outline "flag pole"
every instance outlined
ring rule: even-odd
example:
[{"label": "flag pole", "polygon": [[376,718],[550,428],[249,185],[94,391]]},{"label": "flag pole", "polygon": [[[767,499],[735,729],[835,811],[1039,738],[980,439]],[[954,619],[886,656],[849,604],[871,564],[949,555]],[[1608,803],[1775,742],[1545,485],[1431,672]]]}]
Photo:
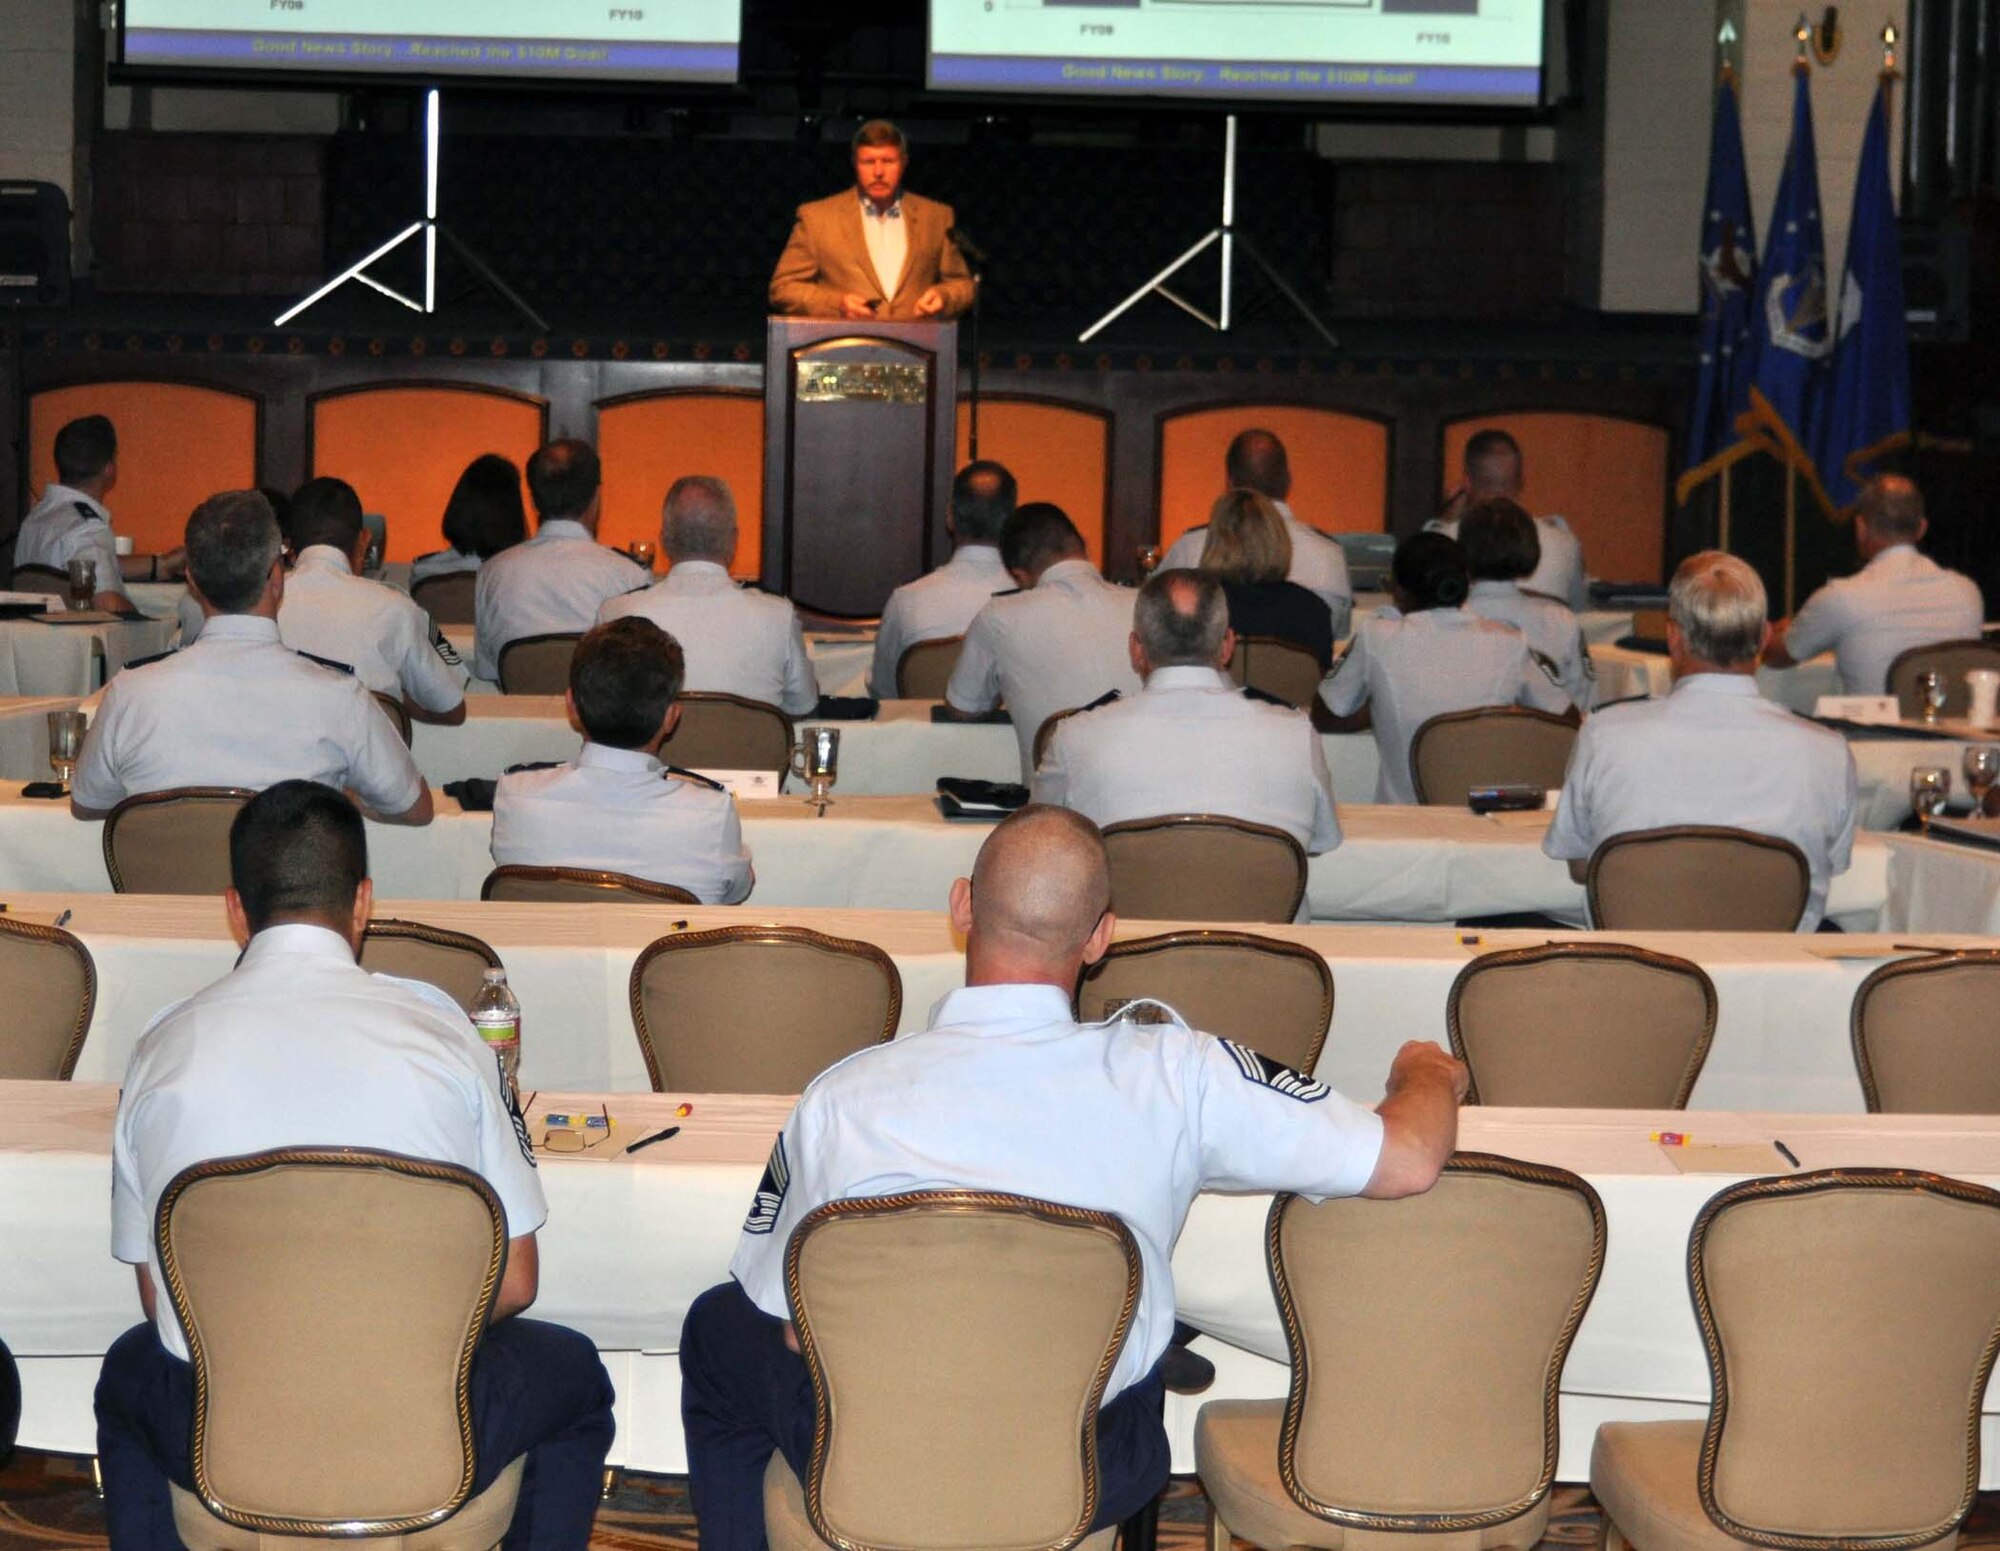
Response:
[{"label": "flag pole", "polygon": [[1785,485],[1784,530],[1784,583],[1785,617],[1789,618],[1795,612],[1796,594],[1796,541],[1797,495],[1796,464],[1788,446],[1784,458],[1786,476]]},{"label": "flag pole", "polygon": [[1718,548],[1725,553],[1729,553],[1731,543],[1733,462],[1722,469],[1720,479],[1718,534]]},{"label": "flag pole", "polygon": [[[1724,554],[1731,553],[1733,475],[1734,463],[1733,459],[1721,468],[1718,513],[1718,547]],[[1718,36],[1718,52],[1720,56],[1720,90],[1735,91],[1738,73],[1728,50],[1738,37],[1733,22],[1725,17]]]}]

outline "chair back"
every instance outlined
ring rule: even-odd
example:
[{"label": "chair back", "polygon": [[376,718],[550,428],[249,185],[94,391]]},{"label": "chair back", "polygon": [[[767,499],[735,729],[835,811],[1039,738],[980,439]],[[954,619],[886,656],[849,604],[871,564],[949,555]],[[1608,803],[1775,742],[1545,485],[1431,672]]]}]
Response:
[{"label": "chair back", "polygon": [[1534,1529],[1504,1543],[1530,1546],[1538,1538],[1558,1457],[1557,1391],[1569,1347],[1596,1288],[1607,1242],[1604,1209],[1592,1186],[1568,1171],[1482,1154],[1456,1154],[1431,1192],[1401,1200],[1276,1198],[1268,1220],[1267,1251],[1291,1354],[1292,1379],[1279,1440],[1279,1473],[1288,1494],[1306,1511],[1353,1531],[1472,1531],[1535,1514]]},{"label": "chair back", "polygon": [[569,867],[508,864],[494,868],[482,882],[481,901],[536,903],[586,903],[694,905],[700,902],[691,891],[617,872]]},{"label": "chair back", "polygon": [[663,760],[689,770],[769,770],[782,775],[790,769],[794,727],[790,718],[776,706],[735,695],[713,692],[687,692],[680,695],[681,721],[661,752]]},{"label": "chair back", "polygon": [[1457,975],[1447,999],[1447,1021],[1452,1050],[1472,1071],[1471,1102],[1516,1107],[1684,1109],[1713,1040],[1718,1000],[1711,980],[1694,962],[1625,944],[1562,943],[1480,954]]},{"label": "chair back", "polygon": [[360,966],[369,972],[427,983],[451,996],[469,1014],[482,987],[486,969],[504,967],[496,951],[479,937],[422,923],[391,918],[375,918],[367,928],[359,958]]},{"label": "chair back", "polygon": [[71,1078],[93,1015],[96,987],[94,962],[84,943],[67,931],[0,915],[0,1013],[0,1079],[65,1080]]},{"label": "chair back", "polygon": [[1892,961],[1874,970],[1857,989],[1851,1016],[1852,1048],[1867,1108],[1871,1112],[2000,1115],[2000,1064],[1993,1010],[2000,1004],[2000,950],[1967,950]]},{"label": "chair back", "polygon": [[1313,652],[1295,642],[1275,636],[1239,636],[1228,670],[1236,683],[1269,695],[1296,708],[1307,708],[1314,700],[1325,674]]},{"label": "chair back", "polygon": [[510,641],[500,650],[497,667],[499,688],[503,694],[536,695],[563,695],[568,691],[570,663],[582,634],[576,632],[531,635]]},{"label": "chair back", "polygon": [[1129,1328],[1140,1290],[1140,1259],[1131,1233],[1115,1216],[1001,1194],[951,1191],[832,1202],[809,1214],[793,1236],[786,1259],[788,1294],[815,1395],[816,1427],[805,1491],[808,1516],[819,1535],[835,1546],[1059,1551],[1083,1540],[1099,1504],[1096,1414]]},{"label": "chair back", "polygon": [[2000,1192],[1908,1170],[1841,1169],[1746,1181],[1722,1191],[1699,1213],[1690,1240],[1690,1281],[1710,1367],[1712,1400],[1696,1481],[1701,1503],[1713,1523],[1737,1539],[1810,1551],[1885,1551],[1928,1544],[1953,1530],[1971,1506],[1977,1482],[1982,1401],[2000,1338]]},{"label": "chair back", "polygon": [[256,793],[244,788],[195,787],[170,789],[127,797],[109,813],[102,829],[102,850],[111,887],[115,892],[149,894],[221,894],[230,884],[228,836],[235,815]]},{"label": "chair back", "polygon": [[67,573],[48,566],[36,564],[25,564],[15,568],[12,574],[11,590],[22,592],[48,594],[66,598],[68,590]]},{"label": "chair back", "polygon": [[1334,1010],[1334,978],[1324,958],[1303,945],[1243,932],[1193,930],[1115,941],[1102,959],[1082,971],[1074,1001],[1080,1020],[1097,1021],[1114,1017],[1125,1004],[1145,997],[1177,1010],[1190,1026],[1249,1047],[1295,1071],[1310,1075],[1319,1060]]},{"label": "chair back", "polygon": [[361,1149],[290,1148],[197,1164],[176,1176],[161,1197],[155,1224],[156,1245],[172,1305],[186,1332],[196,1380],[191,1462],[196,1491],[211,1513],[230,1524],[270,1534],[362,1535],[412,1530],[441,1520],[468,1498],[474,1474],[469,1384],[474,1353],[501,1279],[507,1243],[504,1215],[491,1187],[465,1168]]},{"label": "chair back", "polygon": [[1088,707],[1072,707],[1052,714],[1043,720],[1037,729],[1031,745],[1031,755],[1034,768],[1039,770],[1058,725],[1063,721],[1090,708]]},{"label": "chair back", "polygon": [[372,693],[373,698],[387,717],[407,749],[412,743],[412,721],[409,713],[401,698],[377,691]]},{"label": "chair back", "polygon": [[1172,815],[1112,824],[1103,830],[1112,881],[1113,909],[1127,919],[1234,921],[1282,924],[1294,921],[1305,894],[1308,866],[1304,850],[1293,836],[1281,829],[1215,815]]},{"label": "chair back", "polygon": [[1947,698],[1941,714],[1952,719],[1967,716],[1971,697],[1965,675],[1972,670],[2000,670],[2000,643],[1973,638],[1908,648],[1891,661],[1884,692],[1895,695],[1901,717],[1912,720],[1921,719],[1925,709],[1917,685],[1918,674],[1932,670],[1942,675]]},{"label": "chair back", "polygon": [[1585,883],[1591,923],[1598,930],[1674,930],[1788,932],[1796,930],[1809,898],[1810,876],[1807,859],[1797,846],[1780,838],[1724,827],[1683,825],[1616,835],[1599,846],[1589,861]]},{"label": "chair back", "polygon": [[1473,787],[1498,785],[1526,785],[1550,791],[1562,785],[1579,728],[1574,722],[1533,708],[1488,707],[1444,713],[1421,724],[1411,742],[1410,763],[1418,803],[1464,807]]},{"label": "chair back", "polygon": [[903,1003],[900,977],[889,956],[876,946],[794,926],[739,926],[663,937],[642,950],[630,975],[628,1002],[654,1091],[797,1094],[819,1073],[845,1056],[894,1036]]},{"label": "chair back", "polygon": [[429,616],[434,626],[475,624],[476,619],[475,600],[478,571],[464,570],[431,576],[414,583],[409,595]]},{"label": "chair back", "polygon": [[896,668],[896,685],[899,699],[942,700],[963,645],[963,634],[914,643],[902,652]]}]

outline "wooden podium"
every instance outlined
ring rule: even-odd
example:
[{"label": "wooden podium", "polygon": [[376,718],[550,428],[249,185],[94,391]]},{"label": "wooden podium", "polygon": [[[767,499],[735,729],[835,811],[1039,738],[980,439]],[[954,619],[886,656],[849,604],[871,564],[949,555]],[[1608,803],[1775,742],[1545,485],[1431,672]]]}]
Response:
[{"label": "wooden podium", "polygon": [[859,323],[774,317],[768,323],[761,584],[816,612],[858,618],[878,616],[893,588],[942,563],[951,549],[946,524],[956,445],[956,323]]}]

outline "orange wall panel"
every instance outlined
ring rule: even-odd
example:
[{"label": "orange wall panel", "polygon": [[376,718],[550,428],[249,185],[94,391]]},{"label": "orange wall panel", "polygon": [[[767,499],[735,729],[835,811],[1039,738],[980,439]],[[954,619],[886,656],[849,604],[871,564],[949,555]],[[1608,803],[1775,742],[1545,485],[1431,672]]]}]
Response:
[{"label": "orange wall panel", "polygon": [[201,501],[220,490],[248,488],[257,482],[257,405],[254,399],[215,389],[175,383],[114,382],[49,389],[33,395],[29,409],[30,479],[35,496],[56,477],[52,446],[57,432],[68,421],[91,414],[109,415],[119,437],[118,484],[107,500],[118,533],[131,536],[137,553],[160,553],[181,543],[188,515]]},{"label": "orange wall panel", "polygon": [[354,486],[366,511],[384,514],[388,525],[388,561],[406,561],[444,546],[441,524],[444,507],[461,472],[476,456],[496,452],[523,466],[544,438],[544,412],[538,403],[495,392],[430,386],[372,388],[322,397],[312,404],[312,475],[339,477]]},{"label": "orange wall panel", "polygon": [[[1102,566],[1108,499],[1109,420],[1090,411],[1039,402],[986,398],[981,405],[981,456],[1004,464],[1016,477],[1022,502],[1049,501],[1063,508],[1083,535],[1092,561]],[[957,469],[969,463],[969,406],[961,402],[957,414]]]},{"label": "orange wall panel", "polygon": [[639,538],[657,541],[663,500],[673,481],[691,474],[713,475],[728,483],[738,510],[739,543],[730,571],[739,578],[754,578],[760,573],[765,408],[759,395],[692,393],[653,396],[603,406],[599,411],[597,444],[604,470],[602,541],[620,548]]},{"label": "orange wall panel", "polygon": [[1242,405],[1175,415],[1162,422],[1160,544],[1164,550],[1187,530],[1205,523],[1212,505],[1225,489],[1224,459],[1229,443],[1245,429],[1262,428],[1274,432],[1285,444],[1294,479],[1290,505],[1301,520],[1328,532],[1382,532],[1386,523],[1389,446],[1388,427],[1365,417],[1306,407],[1271,405]]},{"label": "orange wall panel", "polygon": [[1611,417],[1568,413],[1535,412],[1464,420],[1447,427],[1443,472],[1449,490],[1462,478],[1463,449],[1472,435],[1488,427],[1506,430],[1521,446],[1524,465],[1524,504],[1537,514],[1562,515],[1579,537],[1590,576],[1634,582],[1660,582],[1668,479],[1669,436],[1666,429]]}]

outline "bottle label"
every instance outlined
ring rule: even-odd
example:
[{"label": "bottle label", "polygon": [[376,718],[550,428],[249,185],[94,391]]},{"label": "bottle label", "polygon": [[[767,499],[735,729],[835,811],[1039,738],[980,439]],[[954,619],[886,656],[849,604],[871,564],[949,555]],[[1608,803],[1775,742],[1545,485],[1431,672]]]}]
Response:
[{"label": "bottle label", "polygon": [[474,1019],[475,1027],[484,1041],[490,1044],[513,1044],[519,1042],[519,1018],[505,1015],[482,1014]]}]

